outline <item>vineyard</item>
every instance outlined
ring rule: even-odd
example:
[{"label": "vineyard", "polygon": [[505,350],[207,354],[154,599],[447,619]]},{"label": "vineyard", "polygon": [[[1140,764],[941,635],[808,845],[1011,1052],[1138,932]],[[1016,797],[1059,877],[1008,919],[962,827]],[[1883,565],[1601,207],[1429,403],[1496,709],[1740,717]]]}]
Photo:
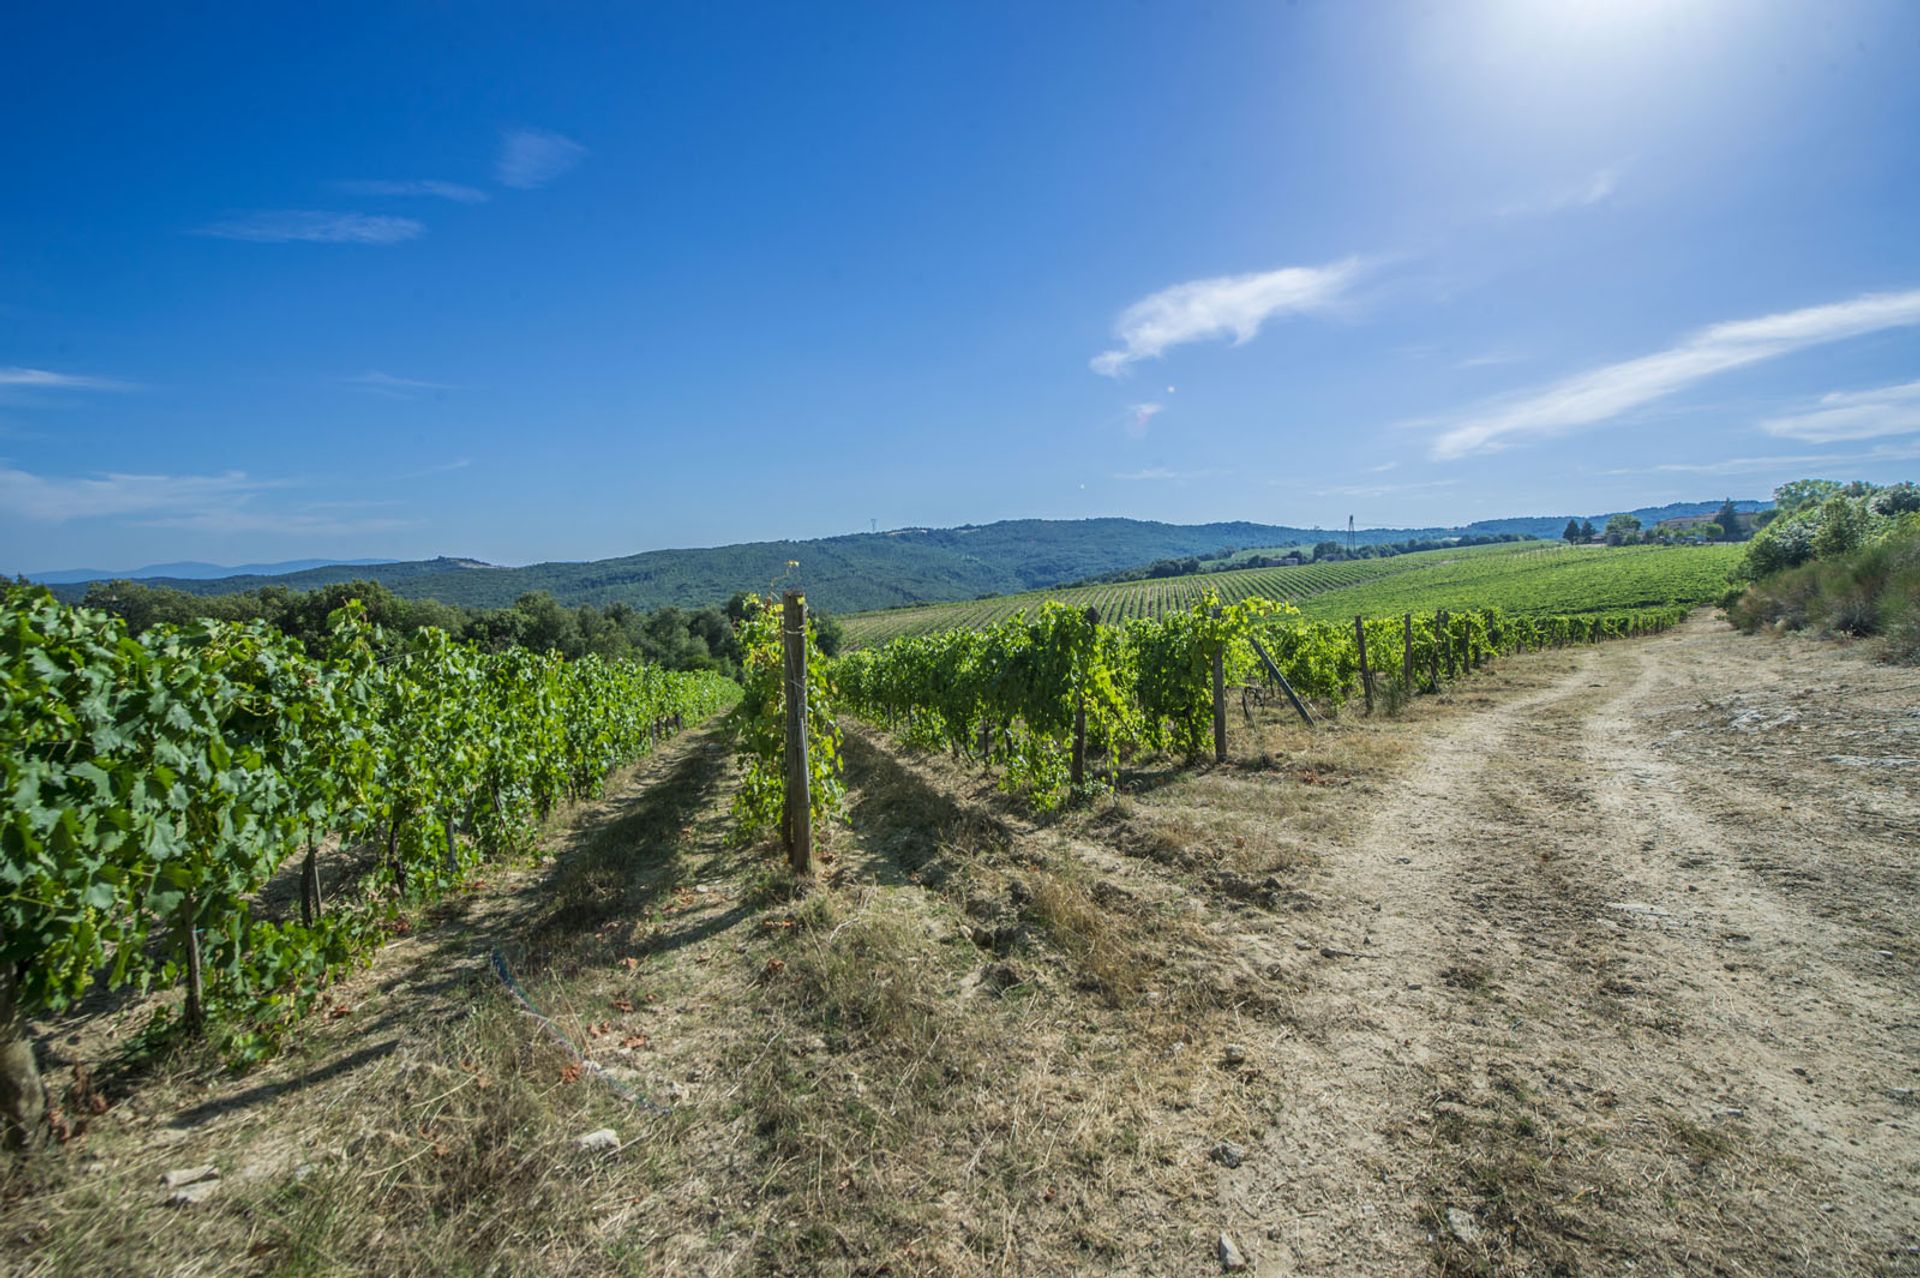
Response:
[{"label": "vineyard", "polygon": [[[488,653],[426,628],[402,640],[365,623],[354,606],[335,614],[329,651],[316,655],[262,623],[154,629],[133,640],[110,616],[62,606],[42,591],[10,588],[0,599],[5,682],[0,684],[0,781],[11,800],[0,849],[0,1009],[17,1018],[60,1010],[98,986],[182,987],[179,1019],[191,1032],[217,1026],[224,1051],[241,1060],[263,1053],[330,980],[405,923],[407,911],[458,886],[483,859],[530,850],[539,823],[560,801],[594,794],[612,769],[646,753],[665,735],[715,712],[739,694],[730,679],[589,658],[571,663],[519,649]],[[325,848],[367,848],[373,863],[323,901],[319,860]],[[298,913],[262,910],[261,891],[281,873],[299,873]]]},{"label": "vineyard", "polygon": [[1120,623],[1186,608],[1211,592],[1228,604],[1255,597],[1292,603],[1306,616],[1330,618],[1453,607],[1497,607],[1513,613],[1554,614],[1707,602],[1720,596],[1740,550],[1737,546],[1573,548],[1549,541],[1415,552],[1388,558],[1242,570],[1061,589],[852,615],[843,620],[848,643],[861,646],[957,628],[982,629],[1047,601],[1097,610],[1102,620]]},{"label": "vineyard", "polygon": [[1082,609],[1052,601],[979,628],[907,636],[853,652],[833,663],[831,678],[843,703],[855,713],[886,726],[911,742],[1000,766],[1006,787],[1027,793],[1040,807],[1054,806],[1085,781],[1089,759],[1102,760],[1110,771],[1138,752],[1172,750],[1192,759],[1203,753],[1211,730],[1216,757],[1225,758],[1226,687],[1268,684],[1336,708],[1357,694],[1371,707],[1377,691],[1398,701],[1461,676],[1497,654],[1664,631],[1687,615],[1685,605],[1562,615],[1509,615],[1496,608],[1383,617],[1343,624],[1305,618],[1293,604],[1253,596],[1227,602],[1209,594],[1189,606],[1107,625]]}]

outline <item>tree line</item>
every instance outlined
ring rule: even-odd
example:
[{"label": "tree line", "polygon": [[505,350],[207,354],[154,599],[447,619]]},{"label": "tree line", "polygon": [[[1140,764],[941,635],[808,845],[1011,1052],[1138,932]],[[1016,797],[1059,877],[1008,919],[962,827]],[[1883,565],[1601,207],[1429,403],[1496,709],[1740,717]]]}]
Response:
[{"label": "tree line", "polygon": [[[407,636],[426,626],[441,629],[458,642],[473,642],[489,652],[518,648],[557,653],[570,661],[591,655],[608,660],[641,660],[675,671],[713,671],[737,678],[743,658],[736,627],[748,614],[749,594],[739,591],[724,605],[693,609],[668,606],[646,612],[626,604],[565,606],[545,591],[524,593],[510,608],[480,608],[401,596],[377,581],[366,580],[332,584],[304,592],[273,585],[227,595],[202,595],[126,580],[92,582],[81,606],[115,615],[135,637],[160,623],[187,627],[198,621],[264,621],[316,652],[326,649],[331,614],[350,600],[360,600],[367,620],[392,636]],[[821,649],[830,656],[840,648],[841,631],[838,619],[816,613]]]}]

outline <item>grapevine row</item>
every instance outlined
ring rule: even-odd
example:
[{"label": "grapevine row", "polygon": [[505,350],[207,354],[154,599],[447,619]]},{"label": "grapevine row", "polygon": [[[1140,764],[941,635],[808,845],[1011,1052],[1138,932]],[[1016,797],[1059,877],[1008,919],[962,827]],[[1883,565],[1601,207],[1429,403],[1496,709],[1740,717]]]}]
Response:
[{"label": "grapevine row", "polygon": [[[560,800],[594,794],[612,768],[647,752],[663,732],[715,712],[739,694],[730,679],[589,658],[574,662],[521,649],[489,653],[431,628],[391,641],[350,606],[334,614],[328,651],[316,655],[264,623],[212,623],[129,636],[116,618],[60,604],[43,591],[9,587],[0,597],[0,778],[11,803],[0,837],[0,1000],[26,1016],[65,1007],[103,980],[110,985],[185,984],[187,1024],[220,1023],[231,1054],[258,1054],[340,968],[361,956],[399,920],[402,906],[444,893],[485,857],[529,848],[537,824]],[[333,843],[372,847],[378,859],[349,909],[327,909],[319,897],[316,849]],[[271,917],[257,906],[263,887],[298,864],[303,885],[301,917]]]},{"label": "grapevine row", "polygon": [[[1067,795],[1076,724],[1083,724],[1085,749],[1113,762],[1138,750],[1174,750],[1193,758],[1201,752],[1215,719],[1211,668],[1218,653],[1228,682],[1245,685],[1266,677],[1255,644],[1264,649],[1296,692],[1338,707],[1360,688],[1360,653],[1354,626],[1304,619],[1293,605],[1252,596],[1223,604],[1214,596],[1187,607],[1105,625],[1081,608],[1050,602],[979,628],[906,636],[838,658],[832,672],[844,707],[928,748],[943,748],[1001,766],[1007,787],[1027,791],[1042,808],[1056,804]],[[1377,618],[1363,623],[1373,668],[1397,680],[1410,667],[1415,690],[1432,678],[1451,679],[1500,653],[1663,631],[1687,615],[1684,605],[1656,609],[1523,618],[1489,608],[1418,617]]]}]

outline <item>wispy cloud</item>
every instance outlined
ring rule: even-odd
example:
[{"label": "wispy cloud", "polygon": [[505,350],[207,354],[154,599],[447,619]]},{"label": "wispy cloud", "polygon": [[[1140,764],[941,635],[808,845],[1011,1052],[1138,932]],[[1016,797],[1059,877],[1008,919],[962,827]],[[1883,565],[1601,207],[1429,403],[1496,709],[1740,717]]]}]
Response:
[{"label": "wispy cloud", "polygon": [[472,458],[459,458],[447,462],[431,465],[395,476],[394,481],[406,481],[460,470],[473,466]]},{"label": "wispy cloud", "polygon": [[126,390],[135,388],[134,384],[116,379],[63,373],[42,369],[19,367],[0,367],[0,388]]},{"label": "wispy cloud", "polygon": [[274,535],[337,536],[390,531],[417,526],[420,519],[385,516],[348,518],[319,507],[284,511],[260,509],[241,505],[160,516],[134,521],[142,526],[212,533],[241,533]]},{"label": "wispy cloud", "polygon": [[1818,443],[1865,439],[1920,432],[1920,381],[1864,391],[1830,393],[1822,398],[1816,410],[1762,421],[1761,428],[1772,435]]},{"label": "wispy cloud", "polygon": [[1183,471],[1161,466],[1154,466],[1130,472],[1118,473],[1111,476],[1114,480],[1133,482],[1167,481],[1181,482],[1219,478],[1227,472],[1216,469],[1204,469]]},{"label": "wispy cloud", "polygon": [[1920,323],[1920,289],[1906,292],[1870,294],[1846,301],[1707,327],[1665,351],[1578,374],[1533,392],[1496,402],[1452,420],[1434,442],[1430,454],[1437,459],[1452,459],[1502,449],[1515,437],[1555,434],[1603,422],[1685,389],[1711,376],[1816,346],[1890,328]]},{"label": "wispy cloud", "polygon": [[1920,459],[1920,444],[1880,446],[1863,452],[1736,457],[1701,463],[1666,463],[1643,467],[1612,469],[1600,473],[1611,476],[1658,474],[1706,474],[1710,475],[1764,472],[1794,473],[1803,476],[1816,467],[1869,464]]},{"label": "wispy cloud", "polygon": [[1378,483],[1337,486],[1316,490],[1315,495],[1325,497],[1340,496],[1362,498],[1375,498],[1398,494],[1435,490],[1453,486],[1459,481],[1448,479],[1442,480],[1395,484]]},{"label": "wispy cloud", "polygon": [[1461,359],[1455,363],[1454,367],[1461,370],[1482,367],[1497,366],[1517,362],[1524,357],[1507,349],[1496,349],[1482,354]]},{"label": "wispy cloud", "polygon": [[260,493],[272,485],[235,470],[215,475],[173,475],[108,473],[92,477],[48,477],[0,465],[0,506],[23,518],[42,523],[61,523],[76,519],[122,516],[190,513]]},{"label": "wispy cloud", "polygon": [[476,204],[488,202],[492,198],[486,191],[467,185],[441,180],[424,179],[420,180],[349,180],[333,183],[335,189],[351,194],[394,197],[433,197],[466,204]]},{"label": "wispy cloud", "polygon": [[1148,402],[1134,405],[1128,410],[1126,429],[1128,436],[1135,439],[1144,438],[1148,433],[1152,419],[1165,410],[1165,405],[1157,402]]},{"label": "wispy cloud", "polygon": [[560,134],[540,129],[518,128],[505,131],[495,168],[496,179],[503,185],[518,189],[540,188],[578,165],[588,153],[585,146]]},{"label": "wispy cloud", "polygon": [[1540,193],[1530,198],[1505,205],[1496,210],[1497,215],[1507,218],[1539,216],[1571,208],[1584,207],[1604,202],[1615,194],[1625,171],[1625,165],[1617,164],[1600,168],[1573,181]]},{"label": "wispy cloud", "polygon": [[279,243],[296,242],[383,245],[412,240],[424,232],[424,225],[415,219],[383,215],[309,210],[263,211],[197,228],[196,234],[217,238],[257,243]]},{"label": "wispy cloud", "polygon": [[467,388],[458,385],[401,377],[375,370],[339,379],[344,383],[376,393],[398,398],[409,399],[416,398],[418,392],[463,390]]},{"label": "wispy cloud", "polygon": [[1320,313],[1335,305],[1361,272],[1362,260],[1353,258],[1319,267],[1288,267],[1266,272],[1202,279],[1174,285],[1135,302],[1120,314],[1113,329],[1122,346],[1094,357],[1089,364],[1096,373],[1116,377],[1137,361],[1158,357],[1174,346],[1231,335],[1236,345],[1250,341],[1267,321],[1277,316]]},{"label": "wispy cloud", "polygon": [[178,475],[111,472],[85,477],[47,476],[0,465],[0,510],[26,521],[57,525],[87,519],[121,519],[135,525],[204,531],[333,535],[388,530],[417,522],[388,516],[347,518],[320,503],[302,504],[289,509],[266,509],[253,503],[265,493],[288,486],[286,481],[259,479],[237,470],[208,475]]}]

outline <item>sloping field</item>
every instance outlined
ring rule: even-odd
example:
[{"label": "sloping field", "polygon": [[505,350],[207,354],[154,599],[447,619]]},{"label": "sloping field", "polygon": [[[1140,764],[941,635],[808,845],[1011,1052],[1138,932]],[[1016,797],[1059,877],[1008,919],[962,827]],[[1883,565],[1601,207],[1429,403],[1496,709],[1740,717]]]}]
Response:
[{"label": "sloping field", "polygon": [[1431,559],[1417,571],[1368,580],[1316,593],[1294,601],[1309,618],[1332,619],[1429,611],[1438,608],[1497,608],[1513,614],[1543,615],[1606,611],[1680,603],[1705,603],[1718,599],[1745,547],[1737,544],[1689,547],[1552,548],[1529,553],[1471,557],[1456,556]]},{"label": "sloping field", "polygon": [[1652,604],[1706,602],[1720,595],[1740,546],[1579,548],[1543,541],[1420,552],[1383,559],[1251,569],[1062,589],[853,615],[845,619],[847,639],[856,646],[883,642],[898,636],[988,625],[1019,610],[1051,600],[1098,609],[1102,620],[1116,622],[1191,605],[1211,589],[1227,602],[1251,596],[1288,600],[1314,618],[1429,610],[1439,607],[1497,607],[1516,613],[1540,614],[1597,611]]}]

